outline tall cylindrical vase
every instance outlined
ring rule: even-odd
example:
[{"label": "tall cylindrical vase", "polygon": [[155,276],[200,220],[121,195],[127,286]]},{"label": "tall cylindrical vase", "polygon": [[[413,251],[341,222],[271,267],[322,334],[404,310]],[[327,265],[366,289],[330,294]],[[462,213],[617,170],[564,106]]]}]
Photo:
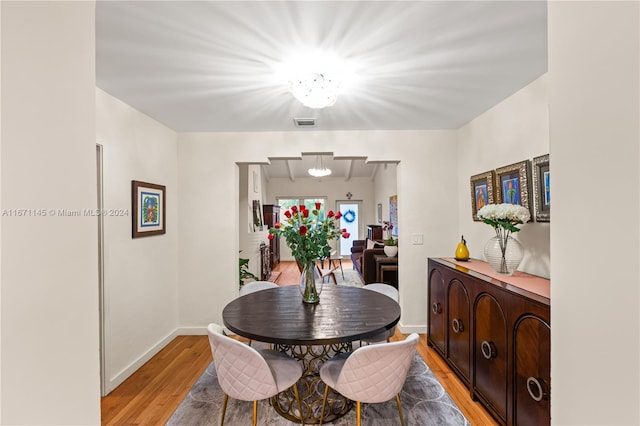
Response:
[{"label": "tall cylindrical vase", "polygon": [[313,304],[320,302],[320,294],[322,290],[322,280],[316,267],[316,261],[304,263],[299,286],[302,297],[302,302]]},{"label": "tall cylindrical vase", "polygon": [[486,243],[484,250],[485,259],[489,263],[493,270],[501,274],[512,275],[517,269],[523,257],[524,252],[520,243],[509,235],[506,239],[496,236]]}]

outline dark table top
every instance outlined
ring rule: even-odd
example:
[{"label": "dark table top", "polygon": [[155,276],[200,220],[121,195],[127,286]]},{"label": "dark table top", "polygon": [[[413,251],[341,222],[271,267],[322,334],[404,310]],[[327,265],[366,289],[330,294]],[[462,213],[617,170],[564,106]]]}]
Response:
[{"label": "dark table top", "polygon": [[265,342],[292,345],[322,345],[342,343],[368,338],[395,326],[400,318],[400,306],[389,297],[373,291],[355,287],[338,286],[325,284],[318,304],[303,304],[298,286],[288,286],[259,291],[234,299],[223,309],[223,322],[228,329],[246,338]]}]

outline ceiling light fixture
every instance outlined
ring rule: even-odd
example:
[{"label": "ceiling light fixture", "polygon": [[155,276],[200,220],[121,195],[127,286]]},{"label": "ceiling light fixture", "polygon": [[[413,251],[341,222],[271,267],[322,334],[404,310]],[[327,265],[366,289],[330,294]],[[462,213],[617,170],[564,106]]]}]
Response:
[{"label": "ceiling light fixture", "polygon": [[310,108],[319,109],[334,105],[337,99],[338,91],[341,81],[324,73],[312,72],[305,74],[296,76],[289,80],[289,88],[294,97],[300,101],[305,106]]},{"label": "ceiling light fixture", "polygon": [[308,169],[309,176],[310,175],[316,177],[322,177],[330,175],[332,173],[330,169],[323,165],[322,155],[318,155],[316,159],[316,167],[314,168]]}]

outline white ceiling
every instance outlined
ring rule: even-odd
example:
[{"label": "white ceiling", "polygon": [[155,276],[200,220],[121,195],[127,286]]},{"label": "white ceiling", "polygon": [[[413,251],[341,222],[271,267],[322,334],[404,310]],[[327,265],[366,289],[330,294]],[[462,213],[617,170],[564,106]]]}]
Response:
[{"label": "white ceiling", "polygon": [[[547,71],[547,13],[545,1],[300,1],[230,1],[99,1],[96,8],[97,82],[99,87],[176,131],[306,131],[294,126],[293,117],[316,117],[318,123],[314,130],[457,129]],[[286,81],[277,79],[273,69],[299,52],[308,53],[319,49],[347,60],[355,67],[355,80],[345,87],[334,106],[320,110],[305,108],[289,94]]]}]

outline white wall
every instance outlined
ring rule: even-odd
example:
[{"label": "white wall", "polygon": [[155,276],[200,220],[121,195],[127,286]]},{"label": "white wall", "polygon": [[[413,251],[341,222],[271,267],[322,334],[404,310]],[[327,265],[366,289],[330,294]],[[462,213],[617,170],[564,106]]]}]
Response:
[{"label": "white wall", "polygon": [[[472,258],[484,259],[484,245],[495,233],[492,227],[481,222],[473,222],[472,215],[470,180],[471,176],[549,153],[549,132],[547,75],[544,75],[459,129],[458,134],[458,185],[456,193],[460,207],[458,213],[460,234],[464,235]],[[539,223],[531,222],[520,226],[521,231],[513,235],[522,243],[525,254],[519,270],[548,278],[550,274],[550,255],[549,251],[550,229],[549,223]],[[453,257],[460,235],[457,241],[452,241],[446,255]],[[550,158],[551,171],[555,170],[554,159]],[[533,204],[533,195],[529,201]]]},{"label": "white wall", "polygon": [[552,318],[552,391],[551,402],[553,423],[560,425],[640,425],[640,378],[639,223],[639,98],[640,10],[638,2],[549,2],[549,69],[551,164],[553,171],[553,205],[551,232]]},{"label": "white wall", "polygon": [[[353,195],[352,201],[363,201],[360,224],[361,228],[360,232],[366,232],[366,224],[375,223],[375,212],[373,206],[373,194],[374,182],[369,178],[352,178],[347,181],[343,178],[331,177],[316,178],[308,177],[301,177],[292,181],[287,178],[270,178],[267,187],[267,204],[276,204],[276,197],[285,198],[302,198],[327,197],[327,210],[336,210],[336,200],[347,200],[346,194],[350,191]],[[281,238],[281,260],[294,260],[284,238]],[[332,247],[337,248],[336,240],[329,242]],[[364,239],[364,233],[359,237]]]},{"label": "white wall", "polygon": [[[224,267],[237,262],[238,226],[230,223],[220,226],[220,222],[197,220],[198,211],[206,211],[213,217],[238,217],[238,163],[262,163],[270,157],[296,156],[303,151],[332,151],[337,156],[368,156],[371,161],[398,160],[398,185],[400,236],[400,286],[407,291],[401,294],[402,315],[401,328],[407,331],[426,331],[426,259],[430,256],[441,256],[457,239],[457,219],[458,199],[450,196],[457,190],[456,144],[454,131],[358,131],[346,132],[326,132],[204,133],[179,135],[179,165],[180,303],[180,323],[185,327],[201,327],[212,321],[220,322],[222,309],[236,294],[237,268]],[[412,233],[424,234],[425,245],[408,245]],[[374,209],[367,220],[376,221]]]},{"label": "white wall", "polygon": [[26,209],[26,216],[2,215],[1,332],[2,424],[26,424],[93,425],[100,424],[97,237],[97,219],[89,216],[58,216],[57,209],[82,210],[96,208],[95,125],[95,2],[2,2],[1,30],[2,34],[2,81],[1,176],[3,209]]},{"label": "white wall", "polygon": [[[104,206],[108,214],[104,217],[104,248],[105,342],[107,389],[112,390],[172,339],[178,325],[177,303],[178,281],[177,141],[176,133],[98,88],[96,92],[96,128],[97,142],[103,145],[103,176]],[[166,186],[166,234],[132,239],[131,183],[132,179]],[[119,216],[109,214],[110,209],[128,210],[128,216]]]}]

